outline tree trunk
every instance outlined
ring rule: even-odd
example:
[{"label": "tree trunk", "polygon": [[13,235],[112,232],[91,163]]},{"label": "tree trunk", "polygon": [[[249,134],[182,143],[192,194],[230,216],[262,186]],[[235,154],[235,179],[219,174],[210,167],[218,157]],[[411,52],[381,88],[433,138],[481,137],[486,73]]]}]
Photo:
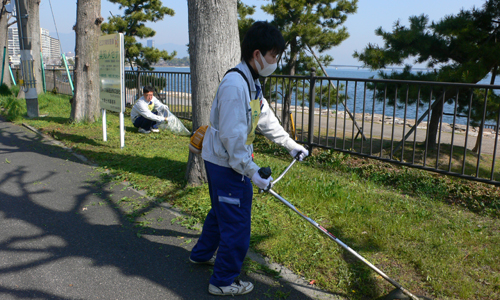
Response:
[{"label": "tree trunk", "polygon": [[435,101],[440,101],[442,102],[438,104],[432,109],[431,114],[431,116],[428,129],[429,134],[428,134],[426,142],[429,150],[436,148],[437,142],[437,135],[442,114],[443,110],[444,102],[444,100],[442,96]]},{"label": "tree trunk", "polygon": [[[289,83],[282,105],[282,115],[281,119],[283,128],[289,133],[291,128],[290,123],[291,122],[290,115],[291,100],[293,92],[293,85],[291,80]],[[291,42],[290,47],[291,51],[290,56],[290,66],[289,75],[293,77],[296,73],[296,68],[298,57],[298,52],[296,49],[297,44],[295,40]],[[314,112],[314,105],[313,108],[308,111]]]},{"label": "tree trunk", "polygon": [[100,112],[99,73],[99,68],[98,39],[101,33],[101,24],[104,19],[100,16],[101,6],[101,0],[78,0],[77,5],[77,22],[75,26],[76,36],[74,77],[75,87],[75,92],[72,102],[71,119],[76,122],[84,122],[82,121],[94,122],[99,118]]},{"label": "tree trunk", "polygon": [[37,94],[43,93],[43,80],[42,76],[41,55],[41,42],[40,40],[41,36],[40,21],[39,16],[40,4],[41,0],[27,0],[27,7],[29,18],[28,17],[27,27],[28,33],[31,39],[31,45],[33,60],[33,71],[34,77],[36,81],[36,90]]},{"label": "tree trunk", "polygon": [[[189,47],[191,75],[193,121],[193,131],[200,126],[209,124],[210,109],[218,85],[227,70],[233,67],[239,62],[241,54],[239,42],[239,34],[237,20],[237,0],[188,0],[189,40]],[[189,185],[199,185],[206,181],[206,175],[201,155],[190,154],[186,174],[186,178]]]},{"label": "tree trunk", "polygon": [[[481,123],[479,128],[479,132],[477,137],[475,146],[473,147],[472,152],[477,153],[480,145],[482,141],[483,135],[484,124],[484,120],[481,120]],[[495,66],[492,71],[492,76],[490,81],[490,85],[494,85],[496,76],[497,76],[498,66]]]},{"label": "tree trunk", "polygon": [[478,150],[480,145],[482,141],[483,133],[484,123],[482,120],[479,127],[479,130],[475,145],[471,151],[474,153],[478,153]]},{"label": "tree trunk", "polygon": [[[12,85],[12,82],[9,70],[9,66],[8,43],[8,19],[9,15],[4,8],[4,1],[0,1],[0,60],[0,64],[3,64],[5,62],[3,71],[1,65],[0,66],[0,73],[3,72],[3,76],[3,83],[9,87]],[[4,47],[6,47],[5,50],[5,61],[4,59]],[[5,4],[8,4],[8,0]]]}]

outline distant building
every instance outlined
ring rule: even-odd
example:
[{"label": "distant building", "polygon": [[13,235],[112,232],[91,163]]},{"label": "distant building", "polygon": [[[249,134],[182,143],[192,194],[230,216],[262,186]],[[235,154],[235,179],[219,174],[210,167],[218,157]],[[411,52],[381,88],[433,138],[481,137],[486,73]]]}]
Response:
[{"label": "distant building", "polygon": [[[42,57],[45,64],[59,64],[61,60],[60,55],[60,41],[50,36],[49,30],[40,27],[40,40],[42,53]],[[18,27],[8,27],[8,49],[10,61],[13,65],[19,65],[21,60],[20,53],[20,48],[18,32]]]},{"label": "distant building", "polygon": [[150,39],[148,40],[147,41],[147,47],[154,48],[155,46],[155,40],[151,39]]},{"label": "distant building", "polygon": [[10,61],[13,65],[19,65],[20,63],[20,49],[19,42],[18,31],[17,27],[9,27],[8,30],[8,50]]},{"label": "distant building", "polygon": [[61,61],[61,50],[60,42],[58,39],[51,37],[50,38],[50,59],[53,60],[57,61]]},{"label": "distant building", "polygon": [[50,60],[51,56],[50,39],[49,30],[42,28],[40,28],[41,32],[41,36],[40,40],[42,49],[42,56],[44,63],[46,63]]}]

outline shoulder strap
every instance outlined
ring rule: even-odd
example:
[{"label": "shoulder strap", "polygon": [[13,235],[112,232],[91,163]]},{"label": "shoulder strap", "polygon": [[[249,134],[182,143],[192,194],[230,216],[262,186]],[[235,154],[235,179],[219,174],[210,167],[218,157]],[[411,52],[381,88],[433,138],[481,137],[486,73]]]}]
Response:
[{"label": "shoulder strap", "polygon": [[243,78],[246,81],[248,88],[250,98],[248,99],[252,100],[250,85],[248,80],[244,73],[239,69],[237,68],[233,68],[229,70],[224,74],[224,76],[231,72],[238,72]]}]

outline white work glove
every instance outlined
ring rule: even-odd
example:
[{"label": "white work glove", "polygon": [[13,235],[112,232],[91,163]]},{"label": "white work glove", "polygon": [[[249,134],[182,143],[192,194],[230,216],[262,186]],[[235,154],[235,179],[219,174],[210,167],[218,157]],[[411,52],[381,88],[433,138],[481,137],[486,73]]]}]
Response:
[{"label": "white work glove", "polygon": [[299,157],[298,158],[299,161],[301,161],[306,157],[310,154],[309,153],[308,150],[303,147],[304,146],[299,145],[298,146],[290,151],[290,155],[294,158],[296,158],[296,157],[299,152],[301,153]]},{"label": "white work glove", "polygon": [[267,189],[267,188],[269,185],[273,178],[270,176],[269,178],[265,179],[260,176],[259,172],[255,172],[251,179],[254,184],[259,188],[263,190]]}]

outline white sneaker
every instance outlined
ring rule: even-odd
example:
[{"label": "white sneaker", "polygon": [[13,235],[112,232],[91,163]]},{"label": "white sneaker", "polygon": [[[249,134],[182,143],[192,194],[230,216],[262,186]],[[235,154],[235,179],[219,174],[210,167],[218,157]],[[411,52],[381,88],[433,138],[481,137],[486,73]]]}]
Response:
[{"label": "white sneaker", "polygon": [[223,296],[227,295],[231,295],[231,296],[247,294],[253,290],[254,286],[251,282],[239,281],[241,280],[236,279],[231,285],[222,287],[218,287],[211,284],[209,284],[209,288],[208,290],[210,294],[215,295],[219,295]]},{"label": "white sneaker", "polygon": [[191,263],[198,264],[212,265],[212,267],[215,263],[216,257],[216,255],[213,255],[213,256],[210,260],[202,262],[198,262],[193,260],[190,258],[189,259]]},{"label": "white sneaker", "polygon": [[157,133],[161,130],[153,128],[152,127],[151,131]]},{"label": "white sneaker", "polygon": [[138,131],[139,133],[148,134],[151,132],[151,131],[143,129],[144,128],[139,128]]}]

